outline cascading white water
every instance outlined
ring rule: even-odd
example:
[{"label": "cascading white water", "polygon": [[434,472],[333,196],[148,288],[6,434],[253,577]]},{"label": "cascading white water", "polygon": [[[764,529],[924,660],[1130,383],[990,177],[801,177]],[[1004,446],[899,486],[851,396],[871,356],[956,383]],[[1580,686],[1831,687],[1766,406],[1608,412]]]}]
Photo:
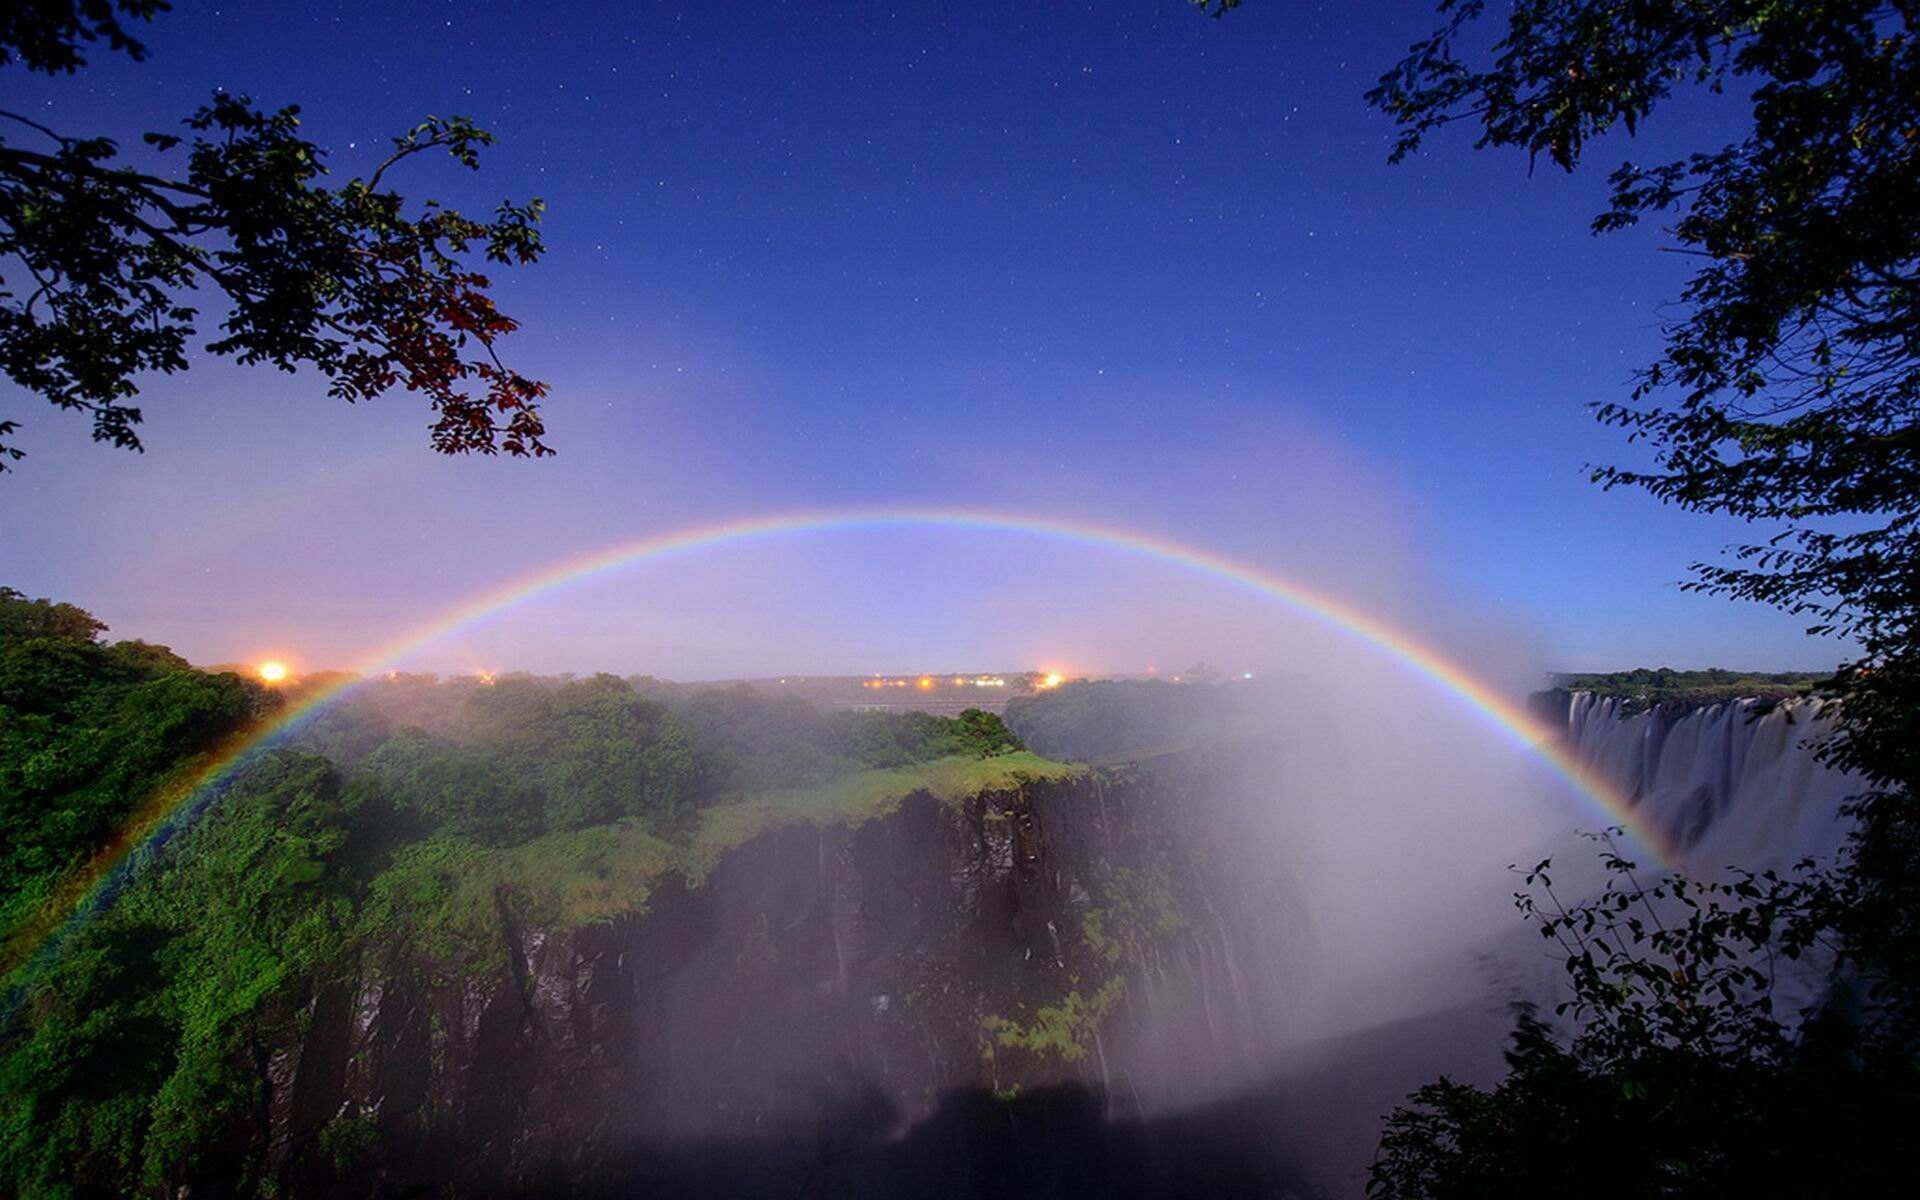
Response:
[{"label": "cascading white water", "polygon": [[1574,691],[1568,703],[1568,734],[1579,760],[1627,794],[1651,826],[1663,832],[1688,868],[1711,869],[1732,865],[1753,869],[1787,866],[1806,855],[1831,860],[1848,832],[1839,808],[1863,788],[1860,780],[1821,761],[1815,751],[1833,732],[1834,704],[1817,699],[1792,699],[1771,706],[1754,700],[1736,700],[1690,709],[1668,704],[1628,713],[1620,700]]}]

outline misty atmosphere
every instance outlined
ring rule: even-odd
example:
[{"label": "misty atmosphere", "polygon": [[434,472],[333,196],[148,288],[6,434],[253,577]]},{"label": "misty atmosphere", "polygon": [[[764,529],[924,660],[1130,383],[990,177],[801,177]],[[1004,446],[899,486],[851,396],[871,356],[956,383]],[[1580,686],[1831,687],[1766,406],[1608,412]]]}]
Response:
[{"label": "misty atmosphere", "polygon": [[1276,1200],[1910,1195],[1920,1178],[1920,275],[1920,11],[1907,4],[1273,3],[1268,0],[1128,0],[1110,5],[307,5],[49,0],[0,19],[0,1198],[1270,1197]]}]

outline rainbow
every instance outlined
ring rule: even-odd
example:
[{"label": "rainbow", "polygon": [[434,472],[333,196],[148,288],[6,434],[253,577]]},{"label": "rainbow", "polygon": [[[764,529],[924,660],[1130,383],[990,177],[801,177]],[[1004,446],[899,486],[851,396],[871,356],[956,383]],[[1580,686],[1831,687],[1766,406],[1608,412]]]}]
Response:
[{"label": "rainbow", "polygon": [[954,529],[1021,534],[1110,549],[1170,564],[1262,595],[1391,656],[1440,691],[1472,709],[1507,740],[1549,765],[1598,810],[1607,824],[1624,827],[1665,866],[1672,856],[1663,836],[1643,823],[1629,802],[1571,756],[1558,732],[1474,677],[1468,670],[1360,609],[1253,566],[1202,549],[1132,531],[1075,521],[972,510],[899,508],[893,509],[795,512],[699,526],[630,541],[557,564],[480,595],[375,652],[353,677],[310,691],[265,725],[251,729],[212,751],[147,800],[88,864],[74,872],[34,919],[11,931],[0,948],[0,973],[10,976],[38,953],[66,924],[92,910],[117,874],[139,848],[167,837],[260,754],[280,744],[315,715],[435,642],[478,626],[521,603],[613,570],[699,550],[803,534],[879,528]]}]

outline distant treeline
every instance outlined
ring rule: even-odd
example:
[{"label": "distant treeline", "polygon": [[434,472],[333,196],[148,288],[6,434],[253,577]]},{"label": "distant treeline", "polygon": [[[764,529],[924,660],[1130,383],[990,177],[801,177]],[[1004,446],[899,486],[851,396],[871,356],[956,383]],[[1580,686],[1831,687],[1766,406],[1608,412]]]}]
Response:
[{"label": "distant treeline", "polygon": [[1230,734],[1243,726],[1253,710],[1251,702],[1260,693],[1252,683],[1174,683],[1158,680],[1085,680],[1033,695],[1012,697],[1003,712],[1007,725],[1029,748],[1050,758],[1096,763],[1141,758],[1186,748],[1197,743]]},{"label": "distant treeline", "polygon": [[1567,673],[1554,676],[1555,687],[1567,691],[1586,691],[1596,695],[1649,703],[1669,702],[1714,703],[1737,698],[1753,698],[1771,702],[1811,694],[1822,682],[1832,677],[1832,672],[1755,672],[1713,668],[1702,670],[1680,670],[1664,667],[1600,673]]},{"label": "distant treeline", "polygon": [[371,683],[350,702],[331,709],[305,731],[299,745],[383,781],[430,812],[436,827],[496,842],[519,841],[542,833],[635,818],[665,830],[696,809],[731,796],[817,785],[859,770],[902,767],[957,755],[983,756],[1022,748],[998,717],[975,709],[950,718],[921,713],[824,712],[799,699],[767,696],[748,686],[689,687],[605,674],[569,679],[512,674],[487,682],[409,677]]},{"label": "distant treeline", "polygon": [[[702,806],[742,794],[815,785],[857,771],[1020,750],[1022,745],[997,716],[973,709],[951,718],[919,713],[826,713],[798,699],[768,697],[747,687],[686,687],[640,677],[544,678],[521,674],[491,682],[406,675],[372,682],[307,726],[290,748],[318,755],[380,789],[425,831],[509,844],[551,832],[631,819],[664,830]],[[288,697],[236,673],[201,671],[165,648],[137,641],[105,642],[106,626],[82,609],[0,588],[0,836],[0,920],[13,925],[185,762],[271,715]]]}]

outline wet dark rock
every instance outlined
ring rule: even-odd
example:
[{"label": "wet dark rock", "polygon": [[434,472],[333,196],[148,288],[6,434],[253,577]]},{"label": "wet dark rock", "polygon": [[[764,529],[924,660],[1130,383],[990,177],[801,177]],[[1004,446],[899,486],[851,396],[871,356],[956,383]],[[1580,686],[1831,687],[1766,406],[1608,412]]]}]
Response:
[{"label": "wet dark rock", "polygon": [[[1150,1188],[1152,1181],[1206,1175],[1182,1150],[1140,1134],[1183,1105],[1249,1081],[1285,1005],[1285,975],[1270,936],[1227,914],[1273,913],[1285,896],[1240,894],[1277,883],[1219,861],[1219,833],[1235,820],[1229,788],[1192,763],[1174,763],[1156,774],[1039,784],[950,806],[922,794],[857,827],[797,825],[771,830],[727,853],[699,883],[672,877],[650,894],[644,914],[569,929],[528,926],[502,896],[496,930],[506,965],[482,970],[425,956],[402,944],[366,947],[341,977],[314,987],[264,1057],[262,1127],[252,1131],[284,1196],[524,1195],[1199,1194]],[[1242,1180],[1278,1180],[1283,1154],[1263,1136],[1206,1159]],[[1010,1022],[1018,1045],[997,1043],[990,1017]]]}]

